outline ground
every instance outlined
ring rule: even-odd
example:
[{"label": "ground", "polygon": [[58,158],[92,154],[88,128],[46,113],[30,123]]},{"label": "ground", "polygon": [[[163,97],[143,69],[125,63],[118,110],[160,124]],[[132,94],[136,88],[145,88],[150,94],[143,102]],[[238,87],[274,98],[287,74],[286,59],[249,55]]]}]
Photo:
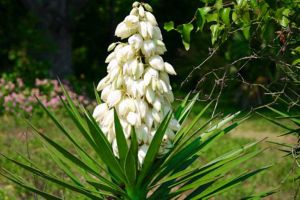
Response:
[{"label": "ground", "polygon": [[[268,122],[262,119],[256,118],[251,118],[236,129],[232,133],[221,138],[209,149],[202,153],[202,161],[208,161],[221,154],[240,146],[251,142],[260,140],[265,138],[265,140],[258,144],[256,148],[266,149],[255,158],[248,162],[244,163],[233,172],[237,174],[247,169],[251,169],[272,164],[272,168],[242,184],[236,188],[226,193],[216,197],[215,199],[239,199],[252,193],[257,193],[271,189],[278,188],[277,193],[265,199],[279,200],[282,199],[292,199],[297,186],[293,182],[290,177],[293,164],[292,160],[286,157],[273,145],[266,141],[289,142],[294,142],[294,138],[290,137],[277,137],[284,132],[279,128],[272,125]],[[41,166],[50,171],[60,174],[49,156],[39,141],[33,134],[31,130],[22,119],[10,116],[2,116],[0,119],[0,145],[1,153],[17,158],[19,154],[28,156]],[[26,180],[30,180],[40,188],[52,191],[56,194],[64,194],[65,199],[82,199],[69,192],[64,191],[51,184],[46,184],[8,162],[4,158],[0,158],[0,165],[11,170],[20,175],[25,176]],[[0,200],[35,199],[33,195],[16,186],[0,176]],[[63,137],[54,127],[48,118],[41,116],[35,116],[29,120],[38,126],[43,131],[62,143],[66,143]],[[72,130],[72,126],[69,120],[65,117],[61,117],[63,122]]]}]

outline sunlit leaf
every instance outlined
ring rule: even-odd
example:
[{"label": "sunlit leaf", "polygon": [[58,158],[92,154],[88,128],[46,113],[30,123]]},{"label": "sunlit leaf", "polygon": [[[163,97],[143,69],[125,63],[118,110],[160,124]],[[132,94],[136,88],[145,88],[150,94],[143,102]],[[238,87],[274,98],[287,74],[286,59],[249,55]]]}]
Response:
[{"label": "sunlit leaf", "polygon": [[231,9],[229,8],[223,8],[221,11],[221,17],[224,23],[228,26],[230,25],[230,13]]},{"label": "sunlit leaf", "polygon": [[168,22],[167,21],[164,25],[164,29],[169,32],[169,31],[174,30],[174,22],[172,21]]},{"label": "sunlit leaf", "polygon": [[184,24],[180,25],[177,27],[177,31],[181,34],[182,40],[183,43],[186,50],[189,50],[190,46],[190,36],[191,32],[194,28],[193,24],[187,23],[189,24]]},{"label": "sunlit leaf", "polygon": [[202,8],[198,8],[195,15],[197,24],[197,31],[200,30],[202,31],[205,23],[206,21],[206,17],[207,13],[212,9],[209,7],[204,7]]}]

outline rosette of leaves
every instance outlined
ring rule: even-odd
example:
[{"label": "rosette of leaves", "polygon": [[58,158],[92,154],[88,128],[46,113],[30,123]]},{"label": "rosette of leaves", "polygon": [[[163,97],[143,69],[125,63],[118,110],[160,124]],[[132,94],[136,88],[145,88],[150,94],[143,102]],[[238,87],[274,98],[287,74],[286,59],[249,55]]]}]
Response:
[{"label": "rosette of leaves", "polygon": [[[214,118],[199,124],[199,121],[210,105],[205,106],[191,121],[187,120],[197,99],[197,95],[188,102],[189,94],[175,111],[175,117],[184,125],[176,134],[174,146],[167,154],[160,158],[156,157],[164,134],[172,117],[171,112],[166,116],[160,125],[150,145],[141,168],[137,167],[138,163],[137,150],[138,145],[135,130],[132,131],[132,141],[130,145],[126,145],[123,132],[121,128],[118,116],[114,114],[117,141],[125,143],[118,146],[120,152],[127,152],[124,154],[120,154],[120,158],[115,157],[111,146],[109,142],[95,120],[89,112],[82,107],[78,108],[65,90],[66,100],[62,100],[65,109],[79,131],[80,136],[68,130],[54,114],[41,103],[40,104],[53,122],[69,142],[73,145],[74,149],[68,149],[50,138],[46,133],[42,133],[38,128],[29,123],[48,151],[50,156],[67,178],[63,178],[48,172],[41,166],[24,157],[22,161],[4,156],[9,161],[40,178],[58,185],[59,187],[71,190],[86,198],[93,199],[170,199],[179,197],[183,194],[187,195],[186,199],[206,199],[226,191],[269,167],[264,167],[232,176],[225,176],[229,172],[244,162],[258,155],[262,151],[252,149],[257,143],[252,143],[224,154],[202,165],[196,164],[200,154],[219,138],[228,133],[242,122],[244,118],[228,124],[232,120],[236,119],[239,113],[225,117],[219,121]],[[63,199],[63,198],[38,189],[31,183],[7,169],[1,168],[1,175],[7,178],[16,184],[47,199]],[[88,147],[84,148],[78,137],[83,137]],[[263,193],[258,196],[265,196],[271,193]],[[91,157],[93,150],[96,156]]]}]

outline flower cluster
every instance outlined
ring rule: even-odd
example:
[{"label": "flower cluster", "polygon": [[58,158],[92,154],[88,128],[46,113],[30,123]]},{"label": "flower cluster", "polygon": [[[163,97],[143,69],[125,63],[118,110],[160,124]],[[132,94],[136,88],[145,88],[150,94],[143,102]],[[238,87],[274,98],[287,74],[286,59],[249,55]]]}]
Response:
[{"label": "flower cluster", "polygon": [[[24,112],[29,114],[36,111],[41,107],[37,106],[37,101],[35,97],[39,98],[43,104],[47,107],[54,109],[59,109],[62,105],[60,100],[60,96],[64,98],[62,89],[59,84],[58,80],[44,79],[35,79],[35,83],[33,87],[26,86],[21,78],[18,78],[14,81],[9,80],[4,78],[0,78],[0,85],[4,87],[0,87],[0,114],[7,113],[14,114],[18,114]],[[82,95],[78,95],[71,90],[67,81],[62,81],[64,82],[64,86],[69,92],[72,99],[78,100],[82,104],[87,106],[93,103],[86,97]]]},{"label": "flower cluster", "polygon": [[[126,40],[122,42],[113,43],[108,47],[108,51],[112,51],[108,56],[105,62],[108,63],[107,70],[108,74],[98,83],[97,90],[101,91],[101,98],[104,102],[96,107],[93,114],[94,117],[112,145],[114,153],[118,157],[118,151],[114,128],[114,113],[113,108],[115,108],[123,128],[126,139],[130,143],[131,128],[135,128],[139,144],[138,157],[140,165],[142,164],[150,143],[158,127],[168,112],[171,111],[171,104],[174,99],[170,83],[168,74],[175,75],[176,73],[171,64],[164,62],[161,56],[167,50],[162,40],[162,35],[155,18],[152,13],[152,9],[149,4],[135,2],[130,13],[117,27],[115,33],[116,36]],[[174,132],[178,130],[180,126],[176,119],[173,118],[164,137],[159,151],[159,155],[165,154],[172,146],[172,142],[175,136]]]}]

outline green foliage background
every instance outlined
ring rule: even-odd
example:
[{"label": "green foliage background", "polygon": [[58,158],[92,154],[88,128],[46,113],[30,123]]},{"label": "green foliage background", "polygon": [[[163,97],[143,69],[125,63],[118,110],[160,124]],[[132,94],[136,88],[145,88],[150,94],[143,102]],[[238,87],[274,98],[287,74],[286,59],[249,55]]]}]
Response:
[{"label": "green foliage background", "polygon": [[[226,72],[232,82],[229,87],[225,87],[223,93],[227,96],[226,101],[244,106],[259,104],[269,100],[263,96],[260,89],[243,85],[238,77],[242,76],[245,81],[251,84],[271,85],[276,91],[281,89],[283,76],[288,74],[287,78],[293,81],[299,80],[299,59],[300,51],[299,24],[300,20],[299,11],[299,1],[285,0],[281,1],[233,0],[148,0],[154,9],[154,13],[160,25],[168,51],[164,58],[174,65],[178,75],[172,78],[175,90],[193,89],[200,90],[204,98],[210,93],[215,82]],[[20,77],[24,78],[27,83],[33,83],[34,78],[38,77],[42,78],[50,76],[49,71],[51,64],[42,56],[44,52],[55,52],[56,48],[45,32],[41,31],[39,18],[25,7],[22,0],[13,1],[5,0],[0,0],[0,23],[1,27],[0,34],[0,72],[8,74],[13,78]],[[116,39],[113,35],[116,26],[129,12],[133,0],[90,0],[81,7],[79,12],[70,12],[69,28],[71,33],[72,43],[72,52],[73,80],[79,80],[87,82],[98,82],[106,73],[105,59],[107,46]],[[187,80],[186,79],[191,70],[205,60],[211,53],[215,54],[201,66],[201,70],[195,70]],[[210,75],[206,75],[213,70],[217,70]],[[188,53],[185,49],[189,49]]]}]

